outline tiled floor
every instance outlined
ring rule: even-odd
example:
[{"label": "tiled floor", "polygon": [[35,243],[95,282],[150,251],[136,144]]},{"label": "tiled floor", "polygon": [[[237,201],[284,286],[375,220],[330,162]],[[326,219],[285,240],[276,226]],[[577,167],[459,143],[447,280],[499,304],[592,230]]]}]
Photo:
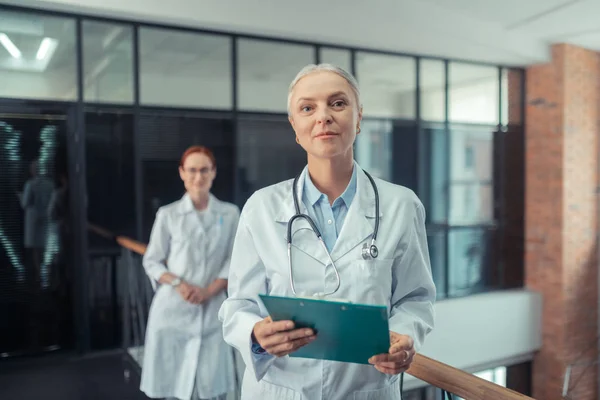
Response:
[{"label": "tiled floor", "polygon": [[127,384],[124,379],[124,369],[121,354],[111,354],[94,356],[84,358],[60,356],[49,356],[41,359],[29,361],[20,361],[4,360],[0,361],[0,399],[5,400],[143,400],[148,399],[138,391],[138,383],[135,377]]}]

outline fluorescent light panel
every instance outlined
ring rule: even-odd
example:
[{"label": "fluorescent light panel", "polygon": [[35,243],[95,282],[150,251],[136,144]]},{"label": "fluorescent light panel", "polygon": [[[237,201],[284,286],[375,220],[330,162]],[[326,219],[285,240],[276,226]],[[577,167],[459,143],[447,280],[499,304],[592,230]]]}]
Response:
[{"label": "fluorescent light panel", "polygon": [[43,60],[51,57],[57,45],[57,41],[53,39],[47,37],[42,40],[36,56],[37,60]]},{"label": "fluorescent light panel", "polygon": [[13,58],[20,59],[22,55],[20,51],[7,35],[3,33],[0,33],[0,42],[10,54]]}]

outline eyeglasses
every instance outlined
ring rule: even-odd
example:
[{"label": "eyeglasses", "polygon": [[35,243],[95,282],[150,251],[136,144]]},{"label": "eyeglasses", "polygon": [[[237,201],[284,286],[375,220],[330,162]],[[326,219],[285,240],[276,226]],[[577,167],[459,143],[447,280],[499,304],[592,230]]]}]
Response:
[{"label": "eyeglasses", "polygon": [[206,175],[212,171],[213,169],[213,167],[193,168],[194,167],[185,169],[186,173],[190,174],[191,175],[201,174],[202,175]]}]

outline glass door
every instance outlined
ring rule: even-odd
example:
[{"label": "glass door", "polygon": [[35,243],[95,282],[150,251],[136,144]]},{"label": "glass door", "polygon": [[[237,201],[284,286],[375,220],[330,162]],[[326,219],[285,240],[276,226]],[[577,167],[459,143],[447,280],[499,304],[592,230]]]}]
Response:
[{"label": "glass door", "polygon": [[73,315],[71,300],[72,270],[72,256],[71,239],[73,231],[71,221],[69,199],[69,175],[67,143],[67,110],[34,108],[29,106],[0,106],[0,319],[0,357],[31,355],[72,347]]}]

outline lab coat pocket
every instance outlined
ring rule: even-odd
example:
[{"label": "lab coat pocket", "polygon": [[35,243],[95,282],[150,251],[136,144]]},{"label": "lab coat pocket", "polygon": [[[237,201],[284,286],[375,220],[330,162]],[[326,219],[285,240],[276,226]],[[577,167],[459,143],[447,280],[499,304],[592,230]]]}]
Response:
[{"label": "lab coat pocket", "polygon": [[391,297],[392,281],[392,270],[394,259],[373,259],[371,260],[362,260],[358,261],[355,271],[355,290],[356,302],[360,302],[368,304],[388,305]]},{"label": "lab coat pocket", "polygon": [[382,388],[371,390],[358,391],[354,392],[354,400],[402,400],[402,398],[398,381],[398,375],[390,381]]},{"label": "lab coat pocket", "polygon": [[260,392],[262,395],[261,397],[265,399],[298,400],[302,400],[302,394],[290,388],[273,384],[268,382],[263,379],[260,383]]}]

